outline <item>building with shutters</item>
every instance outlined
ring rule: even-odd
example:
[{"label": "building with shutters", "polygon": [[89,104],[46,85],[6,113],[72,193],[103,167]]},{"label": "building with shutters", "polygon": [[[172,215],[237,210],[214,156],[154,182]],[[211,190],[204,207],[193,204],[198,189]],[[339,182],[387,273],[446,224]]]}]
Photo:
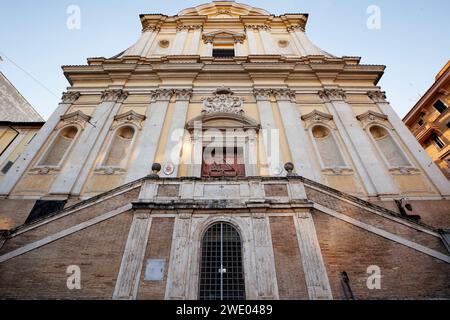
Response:
[{"label": "building with shutters", "polygon": [[356,56],[337,57],[317,47],[307,35],[308,14],[292,13],[276,16],[267,11],[231,1],[217,1],[180,11],[176,16],[141,14],[142,34],[133,46],[111,58],[89,58],[86,65],[62,67],[70,85],[52,116],[0,183],[0,298],[95,299],[357,299],[450,298],[449,277],[450,184],[403,123],[377,84],[386,68],[381,65],[363,65]]},{"label": "building with shutters", "polygon": [[442,69],[436,77],[435,82],[414,106],[404,118],[405,125],[411,130],[413,134],[432,159],[441,170],[447,178],[450,178],[450,107],[450,60]]}]

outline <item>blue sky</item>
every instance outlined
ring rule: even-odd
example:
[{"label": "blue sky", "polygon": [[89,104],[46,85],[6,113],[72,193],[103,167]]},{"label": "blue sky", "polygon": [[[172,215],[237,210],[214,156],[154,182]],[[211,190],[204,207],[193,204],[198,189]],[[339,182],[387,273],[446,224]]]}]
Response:
[{"label": "blue sky", "polygon": [[[134,43],[139,36],[141,28],[138,15],[142,13],[159,13],[174,15],[183,9],[207,2],[172,0],[159,1],[143,0],[56,0],[2,0],[0,7],[0,55],[4,56],[0,69],[12,82],[41,115],[47,118],[57,106],[61,94],[69,85],[61,70],[61,65],[85,64],[88,57],[110,57],[122,51]],[[411,1],[395,0],[268,0],[259,1],[249,0],[240,2],[263,8],[276,15],[291,12],[310,13],[307,32],[312,41],[326,51],[338,56],[360,56],[362,64],[381,64],[387,66],[386,72],[380,83],[395,110],[403,117],[434,81],[434,77],[450,58],[450,20],[448,16],[450,9],[450,0],[415,0]],[[69,15],[66,11],[69,5],[78,5],[81,10],[81,30],[70,30],[65,26]],[[369,15],[366,11],[370,5],[377,5],[381,10],[381,28],[377,30],[367,29],[366,24]],[[34,81],[32,77],[36,78],[46,89]],[[20,68],[13,64],[10,60],[14,61]]]}]

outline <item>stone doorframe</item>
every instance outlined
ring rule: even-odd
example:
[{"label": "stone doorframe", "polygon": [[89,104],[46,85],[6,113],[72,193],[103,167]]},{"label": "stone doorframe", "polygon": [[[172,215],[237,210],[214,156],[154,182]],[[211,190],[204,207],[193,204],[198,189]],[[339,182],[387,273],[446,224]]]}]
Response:
[{"label": "stone doorframe", "polygon": [[207,214],[192,215],[191,213],[182,213],[177,216],[175,223],[165,299],[180,299],[197,300],[199,295],[199,276],[201,253],[201,243],[204,234],[213,223],[224,222],[233,225],[241,235],[242,243],[242,256],[245,285],[246,299],[251,300],[260,299],[279,299],[270,227],[268,217],[262,213],[244,214],[240,216],[211,215]]},{"label": "stone doorframe", "polygon": [[201,171],[203,156],[203,150],[205,146],[209,145],[215,134],[221,133],[222,138],[222,143],[237,141],[236,147],[243,149],[243,156],[245,164],[245,176],[258,176],[258,170],[257,162],[258,158],[258,144],[257,135],[261,126],[257,122],[243,115],[239,114],[223,112],[218,112],[211,114],[204,114],[191,120],[187,123],[186,128],[190,132],[191,150],[191,154],[189,175],[193,177],[201,177]]}]

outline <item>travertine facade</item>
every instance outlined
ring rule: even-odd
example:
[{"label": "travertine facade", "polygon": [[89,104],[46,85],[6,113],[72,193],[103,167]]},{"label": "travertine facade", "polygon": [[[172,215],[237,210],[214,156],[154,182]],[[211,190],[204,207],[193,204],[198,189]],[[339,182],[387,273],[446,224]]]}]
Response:
[{"label": "travertine facade", "polygon": [[[54,113],[0,184],[0,213],[4,243],[0,251],[0,297],[15,298],[214,299],[224,298],[273,299],[389,298],[450,298],[448,235],[443,229],[450,227],[450,184],[393,110],[377,83],[385,70],[383,66],[361,65],[358,57],[336,57],[314,46],[305,33],[308,14],[272,15],[266,11],[230,1],[217,1],[182,11],[176,16],[141,14],[143,33],[134,46],[111,58],[90,58],[87,66],[64,66],[64,72],[71,85]],[[65,268],[73,264],[81,267],[82,290],[67,290]],[[229,251],[234,260],[209,262],[207,253],[218,247]],[[368,288],[370,266],[380,268],[381,288]],[[412,205],[414,216],[393,201],[406,198]],[[229,289],[217,291],[218,281]],[[101,251],[103,234],[108,247]],[[350,281],[349,286],[341,272],[346,271]]]}]

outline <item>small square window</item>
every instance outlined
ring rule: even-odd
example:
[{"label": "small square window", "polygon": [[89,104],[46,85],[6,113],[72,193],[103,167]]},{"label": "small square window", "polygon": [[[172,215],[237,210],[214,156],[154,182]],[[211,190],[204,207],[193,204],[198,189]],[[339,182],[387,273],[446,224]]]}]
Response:
[{"label": "small square window", "polygon": [[443,141],[442,141],[440,137],[435,134],[432,134],[431,139],[438,148],[439,149],[441,149],[445,147],[445,145]]},{"label": "small square window", "polygon": [[235,50],[233,49],[213,49],[213,57],[214,57],[228,58],[235,57]]},{"label": "small square window", "polygon": [[447,108],[447,107],[441,100],[437,100],[433,105],[433,106],[438,112],[443,113]]},{"label": "small square window", "polygon": [[418,122],[418,123],[421,127],[424,123],[424,120],[422,119],[421,118]]}]

